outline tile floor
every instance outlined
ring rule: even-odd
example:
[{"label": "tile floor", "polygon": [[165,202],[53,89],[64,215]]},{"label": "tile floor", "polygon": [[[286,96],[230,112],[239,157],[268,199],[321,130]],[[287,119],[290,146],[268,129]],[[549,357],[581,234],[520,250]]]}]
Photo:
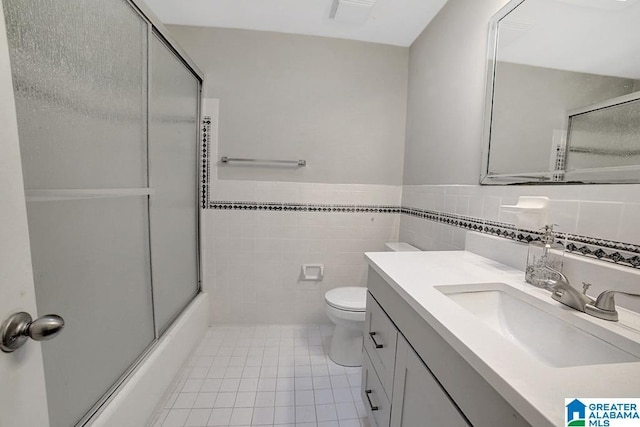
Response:
[{"label": "tile floor", "polygon": [[346,368],[333,363],[327,355],[332,331],[332,325],[294,325],[224,326],[210,328],[173,387],[162,407],[154,416],[150,424],[154,427],[255,426],[333,427],[370,427],[360,395],[361,381],[361,368]]}]

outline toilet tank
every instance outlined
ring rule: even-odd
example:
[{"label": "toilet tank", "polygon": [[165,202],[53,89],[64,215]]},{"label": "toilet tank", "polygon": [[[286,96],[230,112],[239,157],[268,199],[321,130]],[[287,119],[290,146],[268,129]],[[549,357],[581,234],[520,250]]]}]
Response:
[{"label": "toilet tank", "polygon": [[388,251],[394,251],[398,252],[403,251],[419,251],[421,250],[405,242],[389,242],[385,244],[385,250]]}]

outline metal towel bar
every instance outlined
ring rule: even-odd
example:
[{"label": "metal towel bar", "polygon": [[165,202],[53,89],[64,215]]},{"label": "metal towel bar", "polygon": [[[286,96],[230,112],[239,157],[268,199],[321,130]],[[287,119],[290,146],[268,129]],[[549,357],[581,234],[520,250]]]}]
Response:
[{"label": "metal towel bar", "polygon": [[261,163],[273,163],[282,164],[295,165],[299,167],[303,167],[306,166],[306,160],[283,160],[261,159],[232,158],[224,156],[220,159],[222,164],[227,164],[231,162],[238,162]]}]

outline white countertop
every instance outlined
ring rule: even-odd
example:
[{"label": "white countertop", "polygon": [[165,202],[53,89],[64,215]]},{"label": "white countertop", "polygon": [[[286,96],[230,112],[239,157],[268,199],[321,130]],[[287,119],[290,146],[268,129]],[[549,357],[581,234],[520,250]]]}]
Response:
[{"label": "white countertop", "polygon": [[435,286],[488,283],[505,283],[552,306],[556,317],[571,320],[573,316],[579,316],[596,330],[603,328],[640,344],[640,315],[620,309],[620,322],[611,322],[595,318],[567,307],[551,299],[550,292],[525,283],[523,272],[469,252],[461,251],[441,252],[382,252],[364,254],[369,263],[410,306],[433,328],[490,384],[533,426],[558,426],[564,424],[565,398],[592,398],[640,397],[640,362],[564,367],[553,367],[539,360],[483,323],[477,321],[474,316],[438,290]]}]

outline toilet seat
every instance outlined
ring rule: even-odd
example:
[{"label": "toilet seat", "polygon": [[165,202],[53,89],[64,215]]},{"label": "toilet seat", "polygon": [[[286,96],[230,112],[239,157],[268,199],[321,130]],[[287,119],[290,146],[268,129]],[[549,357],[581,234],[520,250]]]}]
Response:
[{"label": "toilet seat", "polygon": [[365,312],[366,309],[367,287],[341,287],[330,290],[325,293],[325,300],[328,305],[339,310],[357,312]]}]

